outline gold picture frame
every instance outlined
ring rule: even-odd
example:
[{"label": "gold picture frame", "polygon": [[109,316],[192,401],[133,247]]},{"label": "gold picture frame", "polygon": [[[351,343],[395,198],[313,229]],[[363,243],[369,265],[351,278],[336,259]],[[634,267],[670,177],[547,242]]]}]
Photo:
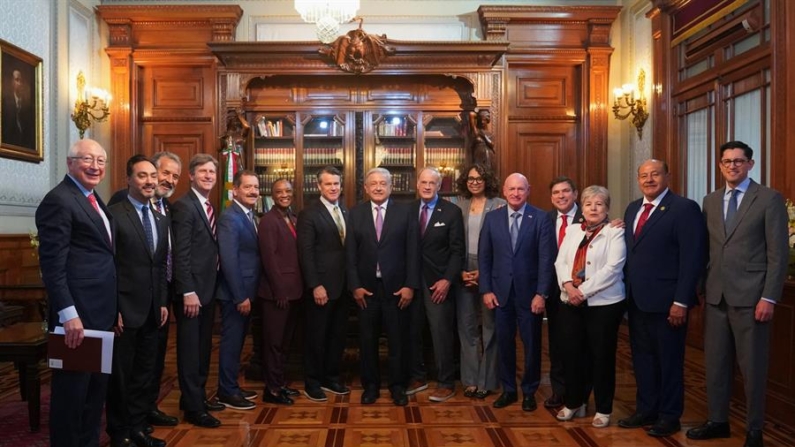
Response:
[{"label": "gold picture frame", "polygon": [[9,158],[31,162],[40,163],[44,159],[42,134],[43,116],[43,63],[41,58],[5,41],[0,40],[0,97],[3,101],[0,105],[0,157]]}]

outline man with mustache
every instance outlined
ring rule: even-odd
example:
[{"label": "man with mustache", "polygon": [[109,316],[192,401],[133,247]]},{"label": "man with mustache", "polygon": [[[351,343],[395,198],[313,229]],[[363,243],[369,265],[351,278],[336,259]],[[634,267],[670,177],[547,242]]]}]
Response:
[{"label": "man with mustache", "polygon": [[[174,296],[173,265],[173,233],[171,227],[171,204],[168,199],[173,196],[180,178],[182,166],[181,159],[176,154],[166,151],[162,151],[154,154],[151,159],[157,169],[157,185],[154,195],[151,199],[153,209],[167,218],[168,234],[168,246],[166,272],[167,287],[166,302],[166,307],[170,309]],[[166,414],[158,409],[157,402],[160,392],[161,381],[164,368],[165,355],[167,347],[170,322],[170,318],[158,329],[157,348],[154,374],[149,386],[149,399],[151,407],[147,417],[148,426],[144,428],[145,433],[150,434],[153,430],[152,426],[175,426],[179,423],[177,418]],[[116,192],[109,201],[109,206],[122,202],[126,200],[128,189],[124,188]]]},{"label": "man with mustache", "polygon": [[147,414],[151,406],[149,399],[149,385],[154,376],[158,330],[168,318],[166,303],[166,272],[168,245],[168,218],[152,211],[150,200],[155,196],[157,173],[154,164],[143,155],[135,155],[127,161],[128,199],[113,205],[108,208],[117,223],[115,238],[118,299],[119,313],[116,329],[117,335],[113,356],[113,371],[110,382],[106,408],[107,414],[107,431],[111,438],[112,447],[133,445],[163,447],[166,443],[145,433]]},{"label": "man with mustache", "polygon": [[248,328],[250,311],[256,293],[260,275],[260,259],[257,232],[253,209],[259,197],[259,182],[255,171],[240,170],[233,177],[233,201],[220,216],[218,223],[218,239],[221,267],[220,290],[219,299],[221,306],[221,337],[219,349],[219,378],[218,401],[226,407],[241,410],[253,409],[256,405],[248,400],[258,396],[254,392],[242,390],[237,380],[239,374],[241,352]]}]

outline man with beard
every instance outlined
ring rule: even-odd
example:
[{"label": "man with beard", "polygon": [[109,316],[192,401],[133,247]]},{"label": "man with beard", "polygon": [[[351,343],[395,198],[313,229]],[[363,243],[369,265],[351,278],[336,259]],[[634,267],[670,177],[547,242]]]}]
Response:
[{"label": "man with beard", "polygon": [[221,266],[221,291],[219,295],[222,317],[221,339],[219,349],[219,375],[218,402],[231,409],[248,410],[256,407],[249,399],[257,398],[257,393],[241,389],[237,380],[240,368],[240,358],[245,337],[248,330],[249,316],[258,285],[260,274],[260,259],[256,224],[254,218],[253,208],[259,198],[259,182],[255,171],[241,170],[236,173],[233,179],[233,201],[220,216],[218,224],[218,237]]},{"label": "man with beard", "polygon": [[[166,307],[170,309],[174,294],[173,267],[173,238],[171,226],[171,204],[168,199],[172,196],[176,189],[181,173],[182,165],[181,160],[176,154],[166,151],[162,151],[154,154],[151,159],[157,169],[157,185],[154,195],[151,199],[153,209],[167,218],[168,238],[167,264],[165,269],[167,284]],[[154,373],[149,386],[149,400],[151,404],[151,408],[147,416],[147,421],[150,426],[145,427],[145,433],[150,434],[153,430],[151,426],[175,426],[179,423],[177,418],[166,414],[158,409],[157,400],[159,396],[171,319],[167,319],[165,323],[158,329],[157,348]],[[109,201],[109,206],[126,200],[128,189],[124,188],[116,192]]]},{"label": "man with beard", "polygon": [[293,187],[289,181],[282,178],[275,181],[272,185],[272,194],[274,205],[271,210],[262,217],[259,226],[259,244],[263,270],[259,287],[263,319],[263,359],[265,388],[262,398],[264,402],[289,405],[293,403],[291,390],[286,387],[284,367],[300,307],[300,300],[303,294],[303,285],[298,256],[296,225],[296,219],[290,208],[293,198]]},{"label": "man with beard", "polygon": [[117,223],[115,239],[119,315],[116,328],[117,335],[113,358],[113,371],[110,382],[106,408],[107,414],[107,431],[111,438],[111,446],[128,446],[133,445],[163,447],[166,443],[145,433],[146,418],[151,405],[149,401],[149,384],[153,379],[157,346],[156,342],[158,330],[168,318],[166,303],[166,257],[168,250],[168,223],[165,217],[153,212],[150,201],[155,196],[157,171],[153,163],[143,155],[134,155],[127,163],[128,200],[112,205],[109,209]]}]

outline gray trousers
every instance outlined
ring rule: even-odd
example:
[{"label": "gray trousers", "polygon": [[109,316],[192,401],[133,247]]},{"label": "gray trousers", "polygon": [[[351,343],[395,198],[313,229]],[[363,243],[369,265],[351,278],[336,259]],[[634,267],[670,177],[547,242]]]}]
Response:
[{"label": "gray trousers", "polygon": [[423,313],[427,318],[433,345],[435,367],[438,373],[437,379],[438,387],[454,389],[455,383],[455,365],[454,354],[455,344],[456,304],[455,285],[450,286],[446,299],[440,304],[434,303],[431,299],[431,292],[424,280],[420,296],[415,296],[420,302],[412,304],[421,307],[412,312],[410,335],[410,367],[412,379],[424,380],[424,365],[422,365],[422,330],[424,323]]},{"label": "gray trousers", "polygon": [[[456,289],[456,305],[458,333],[460,341],[460,365],[461,381],[464,386],[475,386],[483,390],[494,390],[498,389],[497,368],[497,347],[495,333],[495,316],[494,311],[487,308],[476,288],[470,288],[459,285]],[[474,264],[469,261],[468,270],[477,270],[477,261],[475,256]]]}]

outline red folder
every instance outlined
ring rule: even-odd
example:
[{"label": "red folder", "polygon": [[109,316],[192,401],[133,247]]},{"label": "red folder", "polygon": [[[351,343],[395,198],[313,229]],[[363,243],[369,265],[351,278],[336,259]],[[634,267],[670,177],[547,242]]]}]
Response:
[{"label": "red folder", "polygon": [[52,333],[48,333],[48,363],[50,368],[57,369],[98,373],[102,372],[102,357],[103,351],[102,346],[103,340],[99,338],[95,338],[85,337],[80,345],[74,349],[69,348],[65,343],[64,339],[65,335]]}]

